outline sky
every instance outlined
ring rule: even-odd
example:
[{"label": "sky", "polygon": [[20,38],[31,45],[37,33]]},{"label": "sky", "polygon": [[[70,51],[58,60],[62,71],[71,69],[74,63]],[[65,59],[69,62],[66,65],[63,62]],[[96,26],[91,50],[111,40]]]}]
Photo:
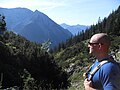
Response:
[{"label": "sky", "polygon": [[59,24],[65,23],[69,25],[78,25],[76,24],[85,25],[92,25],[97,23],[99,18],[99,16],[101,20],[109,16],[109,14],[113,11],[117,10],[120,4],[120,0],[0,0],[0,7],[5,8],[14,8],[18,7],[27,8],[33,11],[37,10],[45,14],[54,21]]}]

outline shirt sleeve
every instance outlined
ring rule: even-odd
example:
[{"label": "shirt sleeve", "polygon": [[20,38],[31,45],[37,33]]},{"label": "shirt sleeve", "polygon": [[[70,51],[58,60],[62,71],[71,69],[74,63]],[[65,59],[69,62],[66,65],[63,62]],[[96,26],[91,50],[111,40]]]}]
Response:
[{"label": "shirt sleeve", "polygon": [[104,90],[120,90],[120,68],[116,65],[112,63],[109,63],[105,65],[101,68],[100,72],[101,74],[100,75],[101,83],[103,87]]}]

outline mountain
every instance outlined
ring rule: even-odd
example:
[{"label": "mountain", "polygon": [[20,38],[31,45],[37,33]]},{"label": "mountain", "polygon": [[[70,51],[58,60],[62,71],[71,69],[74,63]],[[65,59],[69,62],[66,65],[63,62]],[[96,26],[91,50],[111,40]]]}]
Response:
[{"label": "mountain", "polygon": [[48,40],[49,39],[51,40],[52,44],[52,46],[55,46],[59,44],[59,43],[64,41],[72,36],[71,32],[70,32],[67,30],[63,28],[52,20],[46,15],[41,12],[37,11],[39,10],[34,11],[34,12],[28,9],[24,8],[11,8],[13,9],[0,8],[0,13],[3,13],[6,18],[7,27],[8,29],[13,31],[17,33],[31,41],[33,41],[38,43],[42,43]]},{"label": "mountain", "polygon": [[7,28],[10,30],[11,30],[18,24],[22,21],[24,20],[25,21],[29,16],[30,18],[30,16],[33,12],[30,10],[26,8],[8,8],[10,9],[4,8],[0,8],[0,14],[1,14],[5,16],[5,20],[7,24]]},{"label": "mountain", "polygon": [[60,25],[65,29],[69,30],[73,35],[76,35],[83,30],[87,30],[85,29],[89,28],[89,26],[83,25],[76,24],[78,25],[74,25],[70,26],[72,25],[68,25],[64,23]]}]

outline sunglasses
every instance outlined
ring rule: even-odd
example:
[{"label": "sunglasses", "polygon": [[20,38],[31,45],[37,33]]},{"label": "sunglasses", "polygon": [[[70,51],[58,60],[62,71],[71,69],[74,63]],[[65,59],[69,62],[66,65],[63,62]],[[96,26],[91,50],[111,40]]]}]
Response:
[{"label": "sunglasses", "polygon": [[89,45],[93,45],[98,44],[104,45],[101,43],[94,43],[88,42]]}]

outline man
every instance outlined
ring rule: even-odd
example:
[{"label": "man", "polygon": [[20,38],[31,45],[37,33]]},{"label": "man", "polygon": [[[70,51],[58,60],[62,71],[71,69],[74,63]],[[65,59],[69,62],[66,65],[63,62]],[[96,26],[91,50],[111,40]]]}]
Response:
[{"label": "man", "polygon": [[[111,43],[109,38],[107,34],[103,33],[100,33],[96,34],[92,36],[88,45],[89,49],[89,53],[95,56],[96,58],[96,59],[95,63],[94,63],[89,71],[87,76],[89,77],[87,78],[86,78],[84,82],[85,90],[120,90],[120,67],[117,65],[118,64],[113,61],[115,60],[111,60],[111,56],[109,56],[108,51],[109,53],[109,48]],[[92,77],[90,81],[88,78],[90,77],[90,75],[89,73],[93,70],[94,70],[95,67],[99,65],[100,61],[101,62],[105,60],[108,60],[109,62],[106,63],[100,67]],[[109,61],[110,59],[111,61]]]}]

